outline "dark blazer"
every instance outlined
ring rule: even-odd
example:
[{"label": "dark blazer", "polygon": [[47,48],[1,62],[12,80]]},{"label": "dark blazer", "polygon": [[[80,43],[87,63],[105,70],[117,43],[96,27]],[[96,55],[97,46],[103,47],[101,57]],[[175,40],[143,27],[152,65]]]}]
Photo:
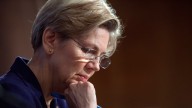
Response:
[{"label": "dark blazer", "polygon": [[[27,64],[29,60],[25,59],[21,57],[17,57],[15,61],[8,72],[2,76],[1,75],[0,82],[0,104],[1,108],[47,108],[45,100],[43,96],[42,90],[39,83],[37,79],[33,73],[27,65]],[[59,99],[59,97],[55,97],[53,102],[50,103],[52,103],[51,107],[53,108],[57,106],[59,106],[59,108],[67,108],[67,104],[64,98],[63,99]],[[59,95],[55,95],[53,96],[57,96]]]}]

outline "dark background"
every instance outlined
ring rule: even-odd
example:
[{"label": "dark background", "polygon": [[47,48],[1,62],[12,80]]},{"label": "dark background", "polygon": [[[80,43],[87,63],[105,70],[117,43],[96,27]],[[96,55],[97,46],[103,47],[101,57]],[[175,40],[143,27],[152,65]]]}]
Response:
[{"label": "dark background", "polygon": [[[119,45],[116,52],[112,58],[112,64],[109,69],[98,72],[91,80],[95,86],[97,91],[98,104],[106,108],[192,108],[192,29],[192,2],[184,0],[117,0],[109,0],[124,24],[125,27],[123,36],[125,37]],[[7,71],[14,60],[16,56],[23,56],[29,59],[32,55],[32,50],[30,42],[31,26],[36,14],[38,10],[46,0],[1,0],[0,5],[0,73],[3,73]]]}]

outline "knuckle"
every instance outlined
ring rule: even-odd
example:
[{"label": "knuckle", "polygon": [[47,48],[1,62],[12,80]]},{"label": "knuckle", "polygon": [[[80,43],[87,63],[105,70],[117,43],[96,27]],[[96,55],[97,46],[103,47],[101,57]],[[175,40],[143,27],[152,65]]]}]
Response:
[{"label": "knuckle", "polygon": [[94,88],[94,85],[92,83],[88,82],[87,83],[87,87],[90,88]]}]

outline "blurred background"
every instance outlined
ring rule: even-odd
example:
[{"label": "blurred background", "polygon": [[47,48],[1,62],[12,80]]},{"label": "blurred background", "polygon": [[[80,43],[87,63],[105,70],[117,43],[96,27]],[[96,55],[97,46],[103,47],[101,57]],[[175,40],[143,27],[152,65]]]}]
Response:
[{"label": "blurred background", "polygon": [[[95,86],[98,100],[98,104],[105,108],[192,108],[192,32],[192,2],[184,0],[131,0],[108,0],[116,10],[117,14],[121,19],[124,25],[124,37],[118,47],[116,52],[112,58],[112,64],[109,69],[100,71],[90,80]],[[1,0],[0,3],[0,73],[2,74],[9,70],[9,68],[17,56],[22,56],[27,58],[31,57],[33,53],[30,42],[31,28],[34,19],[37,12],[46,0]]]}]

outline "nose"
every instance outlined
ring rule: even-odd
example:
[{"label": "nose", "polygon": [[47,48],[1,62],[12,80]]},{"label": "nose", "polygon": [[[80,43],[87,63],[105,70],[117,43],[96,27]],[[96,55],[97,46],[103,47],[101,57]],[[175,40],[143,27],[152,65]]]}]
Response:
[{"label": "nose", "polygon": [[100,64],[98,60],[96,60],[92,63],[94,64],[95,71],[99,71],[100,69]]},{"label": "nose", "polygon": [[88,68],[95,71],[99,71],[100,69],[100,64],[98,59],[94,59],[96,60],[89,61],[87,64],[87,68]]}]

